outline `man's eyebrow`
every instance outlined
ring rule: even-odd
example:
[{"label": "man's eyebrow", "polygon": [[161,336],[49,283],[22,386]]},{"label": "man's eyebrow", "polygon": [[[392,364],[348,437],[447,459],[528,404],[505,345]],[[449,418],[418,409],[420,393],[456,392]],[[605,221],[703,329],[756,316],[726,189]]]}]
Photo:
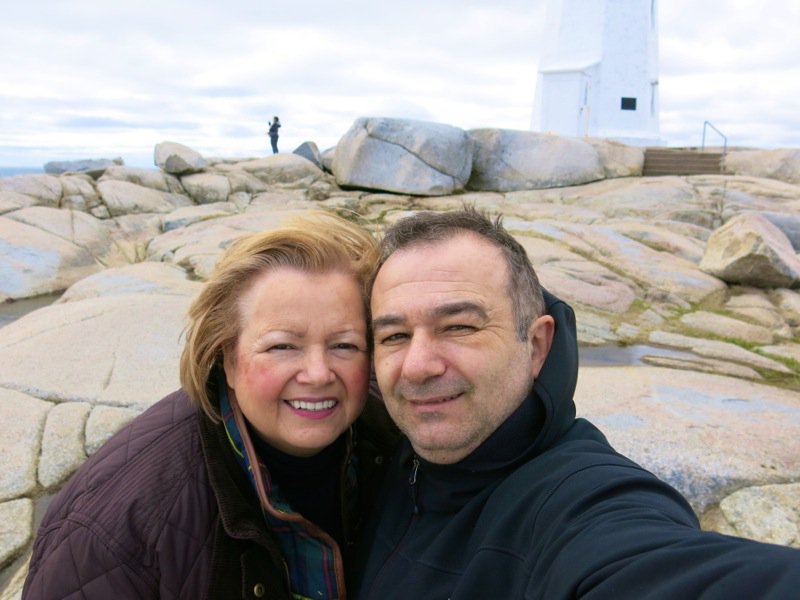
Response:
[{"label": "man's eyebrow", "polygon": [[404,318],[398,315],[387,315],[373,319],[372,324],[372,329],[375,330],[385,327],[390,327],[394,326],[399,325],[405,322]]},{"label": "man's eyebrow", "polygon": [[[438,318],[454,316],[466,313],[470,313],[482,319],[488,319],[488,314],[482,306],[474,302],[468,301],[460,301],[441,305],[434,308],[431,312],[432,318]],[[404,324],[407,320],[404,316],[390,314],[375,318],[372,322],[372,327],[373,331],[386,327],[391,327]]]},{"label": "man's eyebrow", "polygon": [[460,301],[437,306],[432,313],[434,317],[444,317],[453,316],[465,313],[471,313],[482,319],[487,319],[488,315],[483,307],[475,302],[467,301]]}]

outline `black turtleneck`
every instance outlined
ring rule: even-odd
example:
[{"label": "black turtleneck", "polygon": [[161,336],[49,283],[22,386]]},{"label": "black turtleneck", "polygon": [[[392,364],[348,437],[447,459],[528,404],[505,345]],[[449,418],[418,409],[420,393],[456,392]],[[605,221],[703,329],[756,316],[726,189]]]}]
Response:
[{"label": "black turtleneck", "polygon": [[257,454],[267,467],[272,481],[279,489],[293,510],[322,529],[334,538],[341,547],[343,541],[341,512],[340,481],[342,466],[342,457],[345,446],[345,435],[340,436],[335,442],[312,457],[297,457],[278,450],[261,439],[250,426],[250,432]]}]

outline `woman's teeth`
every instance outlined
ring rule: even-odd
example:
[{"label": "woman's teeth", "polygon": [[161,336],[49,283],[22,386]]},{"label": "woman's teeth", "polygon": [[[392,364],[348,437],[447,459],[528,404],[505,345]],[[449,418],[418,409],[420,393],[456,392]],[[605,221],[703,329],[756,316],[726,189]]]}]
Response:
[{"label": "woman's teeth", "polygon": [[318,411],[328,410],[334,407],[338,403],[334,400],[327,400],[319,402],[296,401],[290,400],[288,402],[292,408],[297,410]]}]

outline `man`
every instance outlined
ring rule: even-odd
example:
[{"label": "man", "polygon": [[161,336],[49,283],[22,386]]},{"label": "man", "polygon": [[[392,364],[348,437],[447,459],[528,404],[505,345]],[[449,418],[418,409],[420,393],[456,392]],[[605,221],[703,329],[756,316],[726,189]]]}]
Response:
[{"label": "man", "polygon": [[389,468],[389,474],[359,550],[361,570],[355,589],[360,599],[627,598],[790,598],[800,593],[800,551],[701,531],[689,505],[674,489],[614,450],[592,424],[576,417],[573,396],[577,378],[578,356],[573,312],[567,305],[542,290],[524,250],[499,224],[470,209],[451,213],[422,213],[397,223],[386,232],[382,261],[372,286],[375,373],[389,412],[407,437]]}]

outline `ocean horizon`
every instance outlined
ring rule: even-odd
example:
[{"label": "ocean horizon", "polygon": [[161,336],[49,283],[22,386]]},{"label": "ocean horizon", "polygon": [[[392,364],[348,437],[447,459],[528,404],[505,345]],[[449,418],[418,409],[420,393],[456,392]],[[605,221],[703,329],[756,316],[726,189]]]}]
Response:
[{"label": "ocean horizon", "polygon": [[0,177],[7,177],[15,175],[24,174],[35,174],[44,173],[43,167],[35,167],[13,166],[0,166]]}]

